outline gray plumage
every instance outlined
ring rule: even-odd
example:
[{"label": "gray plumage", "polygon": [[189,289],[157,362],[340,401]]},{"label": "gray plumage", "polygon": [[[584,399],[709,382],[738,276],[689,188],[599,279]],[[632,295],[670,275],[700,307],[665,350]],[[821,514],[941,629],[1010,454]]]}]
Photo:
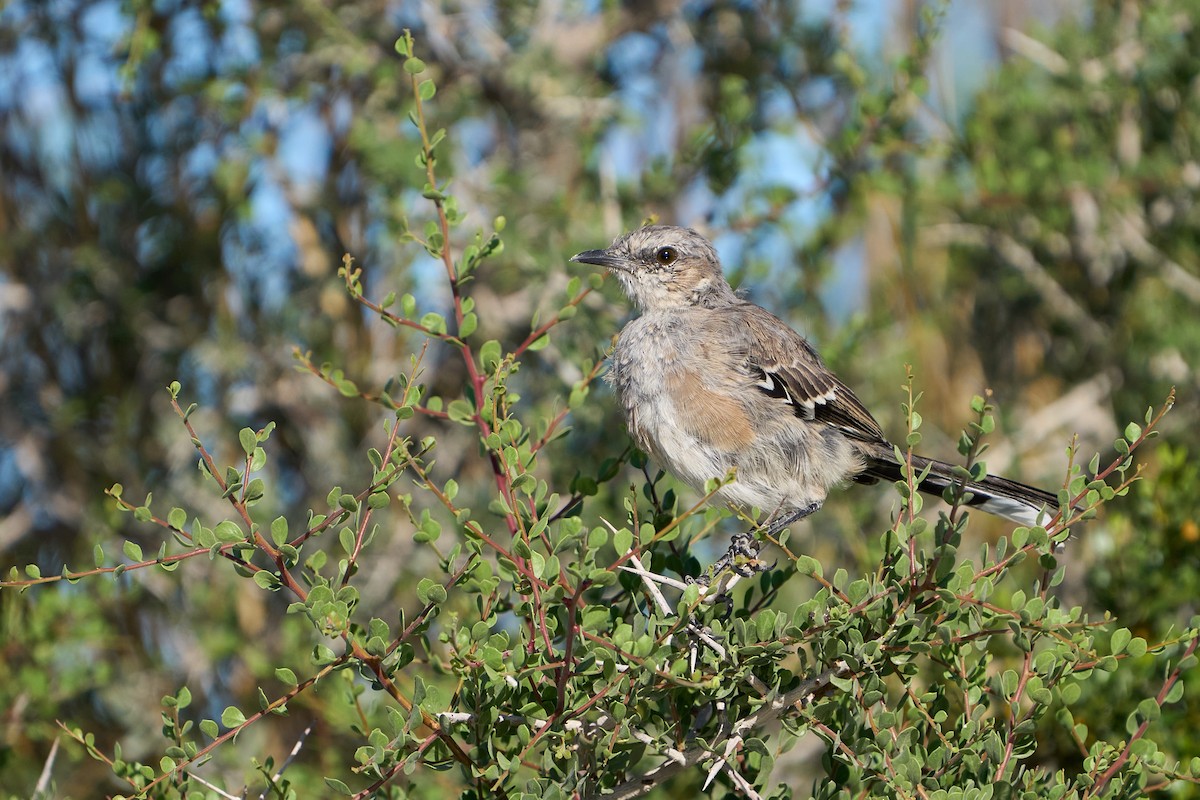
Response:
[{"label": "gray plumage", "polygon": [[[776,530],[820,508],[830,488],[848,481],[898,480],[902,475],[892,447],[876,420],[842,381],[827,369],[811,344],[770,312],[736,296],[725,279],[714,247],[694,230],[670,226],[646,226],[617,239],[608,249],[582,252],[571,260],[608,268],[642,312],[621,330],[607,377],[617,391],[629,431],[641,450],[695,489],[736,469],[736,479],[719,490],[719,498],[739,508],[758,507],[769,514],[769,526]],[[1057,512],[1058,502],[1051,493],[1002,478],[990,477],[966,485],[971,505],[1024,525],[1035,525],[1042,511]],[[919,490],[937,495],[957,481],[947,463],[915,456],[915,470],[931,469]]]}]

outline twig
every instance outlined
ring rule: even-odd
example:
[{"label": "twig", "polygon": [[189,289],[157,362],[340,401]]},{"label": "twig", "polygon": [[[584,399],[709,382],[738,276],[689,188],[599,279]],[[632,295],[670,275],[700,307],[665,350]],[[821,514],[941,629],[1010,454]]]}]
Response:
[{"label": "twig", "polygon": [[[198,783],[226,800],[242,800],[242,796],[231,794],[223,790],[191,771],[186,772],[188,779]],[[266,791],[264,791],[260,798],[266,798]]]},{"label": "twig", "polygon": [[[314,727],[314,723],[309,723],[299,737],[287,757],[273,777],[273,781],[278,781],[282,776],[284,772],[296,758]],[[267,800],[269,787],[260,795],[260,800]]]},{"label": "twig", "polygon": [[43,765],[43,767],[33,791],[32,797],[36,799],[44,796],[48,790],[60,743],[60,737],[56,736],[53,741],[51,748]]},{"label": "twig", "polygon": [[[735,722],[727,736],[712,742],[714,747],[733,737],[742,737],[754,729],[784,716],[793,706],[805,702],[818,692],[831,685],[832,678],[848,674],[848,668],[843,664],[833,669],[828,669],[803,683],[795,689],[770,701],[751,714]],[[675,774],[712,756],[712,750],[706,747],[694,746],[638,776],[607,791],[603,796],[607,800],[628,800],[645,794]],[[586,798],[601,796],[591,792]]]},{"label": "twig", "polygon": [[[1102,795],[1109,783],[1130,759],[1135,743],[1143,738],[1151,723],[1150,719],[1144,719],[1126,743],[1120,754],[1100,777],[1085,797],[1090,796],[1098,797]],[[1168,675],[1154,700],[1161,707],[1165,701],[1171,689],[1180,677],[1181,671],[1178,663],[1173,671]],[[1200,635],[1196,635],[1188,645],[1179,661],[1181,663],[1194,654],[1200,644]]]}]

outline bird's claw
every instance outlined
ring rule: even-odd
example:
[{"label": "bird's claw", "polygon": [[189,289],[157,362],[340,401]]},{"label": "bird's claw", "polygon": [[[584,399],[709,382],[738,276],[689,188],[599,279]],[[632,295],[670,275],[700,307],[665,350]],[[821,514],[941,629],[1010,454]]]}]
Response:
[{"label": "bird's claw", "polygon": [[[751,577],[757,573],[768,570],[774,565],[765,565],[757,559],[763,545],[756,540],[748,533],[738,533],[733,536],[730,546],[722,556],[711,566],[709,575],[718,575],[725,570],[729,569],[739,576],[745,578]],[[705,583],[709,582],[706,577]]]}]

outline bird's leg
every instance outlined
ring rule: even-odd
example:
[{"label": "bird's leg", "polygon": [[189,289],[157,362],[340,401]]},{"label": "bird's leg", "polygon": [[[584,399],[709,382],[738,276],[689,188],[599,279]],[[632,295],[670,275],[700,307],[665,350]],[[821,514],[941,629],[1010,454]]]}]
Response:
[{"label": "bird's leg", "polygon": [[786,513],[778,516],[773,515],[762,529],[764,534],[769,538],[775,538],[786,528],[792,524],[818,511],[823,504],[819,501],[815,501],[800,508],[792,509]]},{"label": "bird's leg", "polygon": [[[704,587],[704,595],[712,595],[713,601],[725,604],[725,617],[732,615],[732,598],[728,591],[740,578],[749,578],[759,573],[768,571],[775,566],[758,560],[763,544],[750,532],[743,532],[734,535],[727,550],[704,574],[695,579],[685,578],[686,583],[694,582]],[[812,514],[821,508],[821,502],[813,502],[803,507],[790,509],[784,513],[777,512],[758,529],[768,538],[774,539],[788,526]],[[728,570],[732,575],[722,576]],[[714,587],[712,583],[714,578],[718,581]]]},{"label": "bird's leg", "polygon": [[[728,549],[711,567],[708,575],[697,580],[707,586],[711,576],[717,576],[727,569],[731,570],[740,577],[748,578],[758,573],[770,570],[772,566],[757,560],[763,544],[749,532],[734,535]],[[799,508],[790,509],[785,513],[776,512],[759,530],[769,539],[774,539],[788,526],[812,514],[821,508],[821,502],[816,501]]]}]

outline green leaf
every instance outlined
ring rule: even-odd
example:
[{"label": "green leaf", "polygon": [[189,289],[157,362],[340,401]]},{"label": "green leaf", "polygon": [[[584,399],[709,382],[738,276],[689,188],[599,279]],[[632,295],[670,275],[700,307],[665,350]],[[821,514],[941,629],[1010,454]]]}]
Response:
[{"label": "green leaf", "polygon": [[477,315],[473,313],[468,313],[463,316],[462,324],[460,324],[458,334],[460,338],[465,338],[470,336],[477,329],[478,323]]},{"label": "green leaf", "polygon": [[[418,96],[424,101],[428,101],[434,97],[436,90],[434,82],[430,79],[425,79],[418,85]],[[409,67],[406,61],[406,69]]]},{"label": "green leaf", "polygon": [[447,593],[445,587],[429,578],[423,578],[419,583],[417,589],[418,598],[422,603],[436,605],[445,601],[447,597]]},{"label": "green leaf", "polygon": [[867,595],[870,589],[869,582],[864,579],[853,581],[847,589],[847,598],[851,604],[856,605],[862,601]]},{"label": "green leaf", "polygon": [[272,541],[278,546],[282,545],[287,541],[289,532],[288,523],[285,517],[280,516],[271,522],[270,530]]},{"label": "green leaf", "polygon": [[257,438],[255,433],[250,427],[244,427],[239,432],[239,441],[246,456],[251,456],[257,446]]},{"label": "green leaf", "polygon": [[253,580],[261,589],[273,591],[278,590],[282,585],[280,579],[274,574],[265,570],[260,570],[254,574]]},{"label": "green leaf", "polygon": [[298,681],[294,672],[290,669],[285,667],[275,669],[275,677],[282,683],[291,687],[298,685]]},{"label": "green leaf", "polygon": [[202,719],[199,724],[200,731],[206,736],[212,739],[218,738],[220,734],[219,728],[216,722],[210,719]]},{"label": "green leaf", "polygon": [[187,518],[186,512],[181,508],[175,507],[170,510],[167,517],[168,524],[173,528],[181,531],[186,524]]},{"label": "green leaf", "polygon": [[1131,743],[1130,748],[1130,752],[1135,756],[1143,760],[1152,757],[1158,750],[1157,744],[1153,741],[1147,738],[1141,738]]},{"label": "green leaf", "polygon": [[447,407],[447,411],[451,419],[461,424],[470,425],[474,424],[475,407],[468,401],[460,398],[451,401]]},{"label": "green leaf", "polygon": [[126,540],[123,546],[123,553],[132,561],[139,562],[143,560],[142,548],[137,543]]},{"label": "green leaf", "polygon": [[493,339],[485,342],[479,349],[479,356],[480,364],[484,372],[490,373],[494,371],[501,360],[501,345],[497,340]]},{"label": "green leaf", "polygon": [[760,641],[765,641],[773,637],[776,617],[775,612],[769,609],[763,609],[754,617],[757,639]]},{"label": "green leaf", "polygon": [[603,546],[609,540],[609,532],[607,528],[602,526],[598,526],[591,529],[588,535],[587,542],[587,546],[589,550],[596,550]]},{"label": "green leaf", "polygon": [[1011,541],[1014,549],[1019,550],[1024,547],[1027,542],[1029,537],[1030,529],[1024,526],[1015,528],[1011,535]]},{"label": "green leaf", "polygon": [[342,527],[339,532],[339,543],[345,553],[350,554],[354,552],[356,545],[356,533],[349,527]]},{"label": "green leaf", "polygon": [[229,706],[222,712],[221,719],[222,724],[228,728],[234,728],[244,724],[247,721],[244,715],[236,706]]},{"label": "green leaf", "polygon": [[800,556],[796,562],[796,569],[798,573],[815,577],[820,577],[823,573],[821,565],[813,558],[809,556]]},{"label": "green leaf", "polygon": [[1118,655],[1124,652],[1132,637],[1130,630],[1127,628],[1121,628],[1113,632],[1110,643],[1111,648],[1113,655]]},{"label": "green leaf", "polygon": [[[256,478],[251,480],[245,491],[244,498],[245,502],[250,505],[261,499],[265,494],[265,482],[260,478]],[[260,447],[255,453],[263,453]]]},{"label": "green leaf", "polygon": [[446,331],[446,325],[445,318],[436,312],[428,312],[420,319],[420,324],[430,332],[436,335],[444,334]]},{"label": "green leaf", "polygon": [[426,68],[425,63],[419,58],[414,56],[406,59],[403,66],[404,70],[410,74],[416,75],[422,73]]},{"label": "green leaf", "polygon": [[229,520],[225,520],[217,524],[214,531],[217,540],[223,543],[231,543],[245,540],[245,536],[243,532],[237,524]]},{"label": "green leaf", "polygon": [[215,533],[212,529],[202,526],[196,521],[193,525],[193,537],[196,544],[200,547],[209,548],[217,544]]},{"label": "green leaf", "polygon": [[324,777],[324,782],[329,788],[342,795],[348,796],[353,794],[347,785],[340,780],[329,777]]},{"label": "green leaf", "polygon": [[531,557],[532,551],[528,542],[522,538],[518,538],[513,541],[512,546],[512,553],[518,557],[527,559]]},{"label": "green leaf", "polygon": [[422,522],[421,526],[414,533],[413,538],[414,542],[423,543],[436,542],[441,533],[441,526],[437,521],[431,518]]},{"label": "green leaf", "polygon": [[633,542],[633,533],[629,530],[624,528],[616,531],[613,535],[613,545],[619,557],[623,556],[631,550]]},{"label": "green leaf", "polygon": [[537,482],[536,478],[530,473],[520,473],[512,479],[511,487],[514,492],[519,491],[529,495],[536,488]]}]

